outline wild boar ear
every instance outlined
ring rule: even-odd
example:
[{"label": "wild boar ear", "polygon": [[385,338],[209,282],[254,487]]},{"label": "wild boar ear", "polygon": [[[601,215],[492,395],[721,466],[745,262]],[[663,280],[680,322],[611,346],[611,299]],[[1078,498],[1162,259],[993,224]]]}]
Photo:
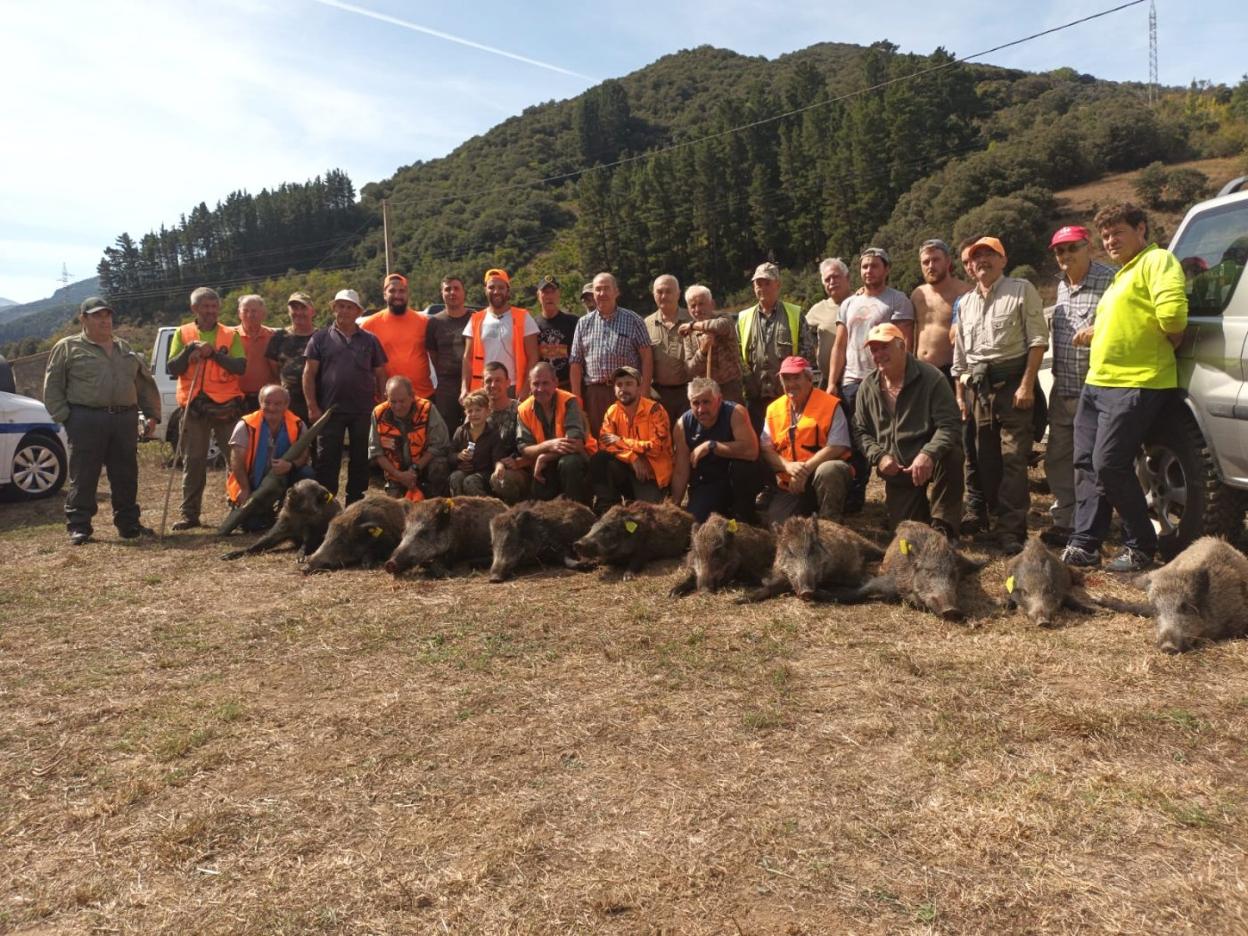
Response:
[{"label": "wild boar ear", "polygon": [[1203,608],[1207,601],[1209,594],[1211,584],[1208,569],[1203,566],[1197,570],[1193,578],[1193,586],[1195,602],[1197,606]]},{"label": "wild boar ear", "polygon": [[694,520],[691,525],[690,536],[691,540],[697,533],[702,524]]},{"label": "wild boar ear", "polygon": [[437,508],[435,521],[438,528],[443,528],[449,524],[452,518],[452,512],[453,502],[451,498],[446,498],[440,502]]}]

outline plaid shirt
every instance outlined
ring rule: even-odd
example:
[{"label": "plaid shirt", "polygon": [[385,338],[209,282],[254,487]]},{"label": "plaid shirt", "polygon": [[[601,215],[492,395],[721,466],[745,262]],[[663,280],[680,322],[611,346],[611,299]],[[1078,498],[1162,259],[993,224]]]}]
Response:
[{"label": "plaid shirt", "polygon": [[1078,286],[1071,286],[1064,275],[1059,282],[1052,318],[1052,370],[1055,392],[1064,397],[1077,398],[1081,394],[1089,367],[1090,349],[1086,347],[1074,347],[1071,342],[1077,332],[1094,324],[1098,302],[1114,278],[1117,269],[1094,260],[1083,280]]},{"label": "plaid shirt", "polygon": [[577,321],[569,358],[570,364],[580,364],[583,368],[583,378],[586,384],[610,383],[616,370],[625,365],[641,369],[640,347],[651,347],[651,340],[645,324],[640,316],[628,309],[617,307],[610,320],[605,320],[597,310],[589,312]]}]

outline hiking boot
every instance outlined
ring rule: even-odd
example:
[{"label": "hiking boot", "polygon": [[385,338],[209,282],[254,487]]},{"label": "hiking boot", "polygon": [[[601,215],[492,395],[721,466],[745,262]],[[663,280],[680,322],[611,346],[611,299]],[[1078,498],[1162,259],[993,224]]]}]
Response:
[{"label": "hiking boot", "polygon": [[1067,545],[1061,555],[1061,561],[1070,566],[1081,568],[1097,568],[1100,564],[1100,557],[1099,553],[1087,550],[1075,545]]},{"label": "hiking boot", "polygon": [[960,532],[962,535],[971,536],[988,530],[988,519],[986,514],[972,511],[966,513],[963,517],[960,524]]},{"label": "hiking boot", "polygon": [[174,531],[183,531],[193,529],[201,526],[200,521],[196,518],[182,518],[175,522],[171,528]]},{"label": "hiking boot", "polygon": [[123,539],[135,539],[141,537],[153,537],[156,535],[154,530],[145,526],[139,525],[119,532],[119,536]]},{"label": "hiking boot", "polygon": [[92,534],[90,531],[80,531],[74,531],[69,534],[69,541],[71,545],[76,546],[84,545],[91,540]]},{"label": "hiking boot", "polygon": [[1070,527],[1053,526],[1039,534],[1041,541],[1047,545],[1057,548],[1064,548],[1068,543],[1073,531]]},{"label": "hiking boot", "polygon": [[1130,573],[1146,571],[1153,566],[1153,558],[1139,550],[1127,547],[1122,550],[1120,554],[1105,566],[1107,572],[1122,573]]},{"label": "hiking boot", "polygon": [[941,534],[948,540],[951,546],[958,546],[958,531],[943,520],[932,520],[932,529]]}]

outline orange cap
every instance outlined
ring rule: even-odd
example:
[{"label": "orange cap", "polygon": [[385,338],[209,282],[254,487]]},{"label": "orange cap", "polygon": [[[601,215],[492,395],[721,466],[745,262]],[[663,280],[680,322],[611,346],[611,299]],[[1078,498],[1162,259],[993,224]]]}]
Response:
[{"label": "orange cap", "polygon": [[864,346],[877,342],[881,343],[885,343],[900,339],[904,341],[904,335],[900,329],[895,325],[889,322],[885,322],[877,325],[871,328],[865,341]]},{"label": "orange cap", "polygon": [[396,273],[391,273],[384,277],[382,284],[384,289],[391,281],[397,281],[405,286],[409,284],[406,278],[400,274]]},{"label": "orange cap", "polygon": [[485,272],[483,282],[487,284],[492,278],[500,278],[505,282],[510,283],[510,279],[508,273],[504,270],[500,268],[491,268]]},{"label": "orange cap", "polygon": [[967,256],[973,255],[974,251],[980,247],[987,247],[992,250],[1003,258],[1007,256],[1001,241],[997,238],[993,237],[982,237],[968,247]]}]

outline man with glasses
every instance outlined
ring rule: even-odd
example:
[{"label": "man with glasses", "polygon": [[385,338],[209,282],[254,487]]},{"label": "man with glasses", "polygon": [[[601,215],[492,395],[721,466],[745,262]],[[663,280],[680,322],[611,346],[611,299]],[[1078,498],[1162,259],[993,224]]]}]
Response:
[{"label": "man with glasses", "polygon": [[1090,233],[1084,226],[1062,226],[1051,238],[1050,246],[1061,273],[1051,321],[1053,385],[1049,402],[1049,434],[1045,457],[1046,478],[1054,499],[1050,511],[1053,527],[1041,534],[1042,540],[1052,546],[1065,547],[1073,530],[1076,480],[1073,466],[1074,418],[1089,366],[1089,351],[1095,323],[1097,303],[1114,278],[1115,268],[1091,259]]},{"label": "man with glasses", "polygon": [[281,386],[290,394],[289,410],[306,423],[310,423],[307,406],[302,387],[302,376],[306,360],[305,351],[308,341],[315,331],[313,323],[316,311],[311,297],[306,292],[294,292],[288,299],[287,308],[291,327],[277,329],[270,339],[265,351],[266,358],[275,362]]}]

